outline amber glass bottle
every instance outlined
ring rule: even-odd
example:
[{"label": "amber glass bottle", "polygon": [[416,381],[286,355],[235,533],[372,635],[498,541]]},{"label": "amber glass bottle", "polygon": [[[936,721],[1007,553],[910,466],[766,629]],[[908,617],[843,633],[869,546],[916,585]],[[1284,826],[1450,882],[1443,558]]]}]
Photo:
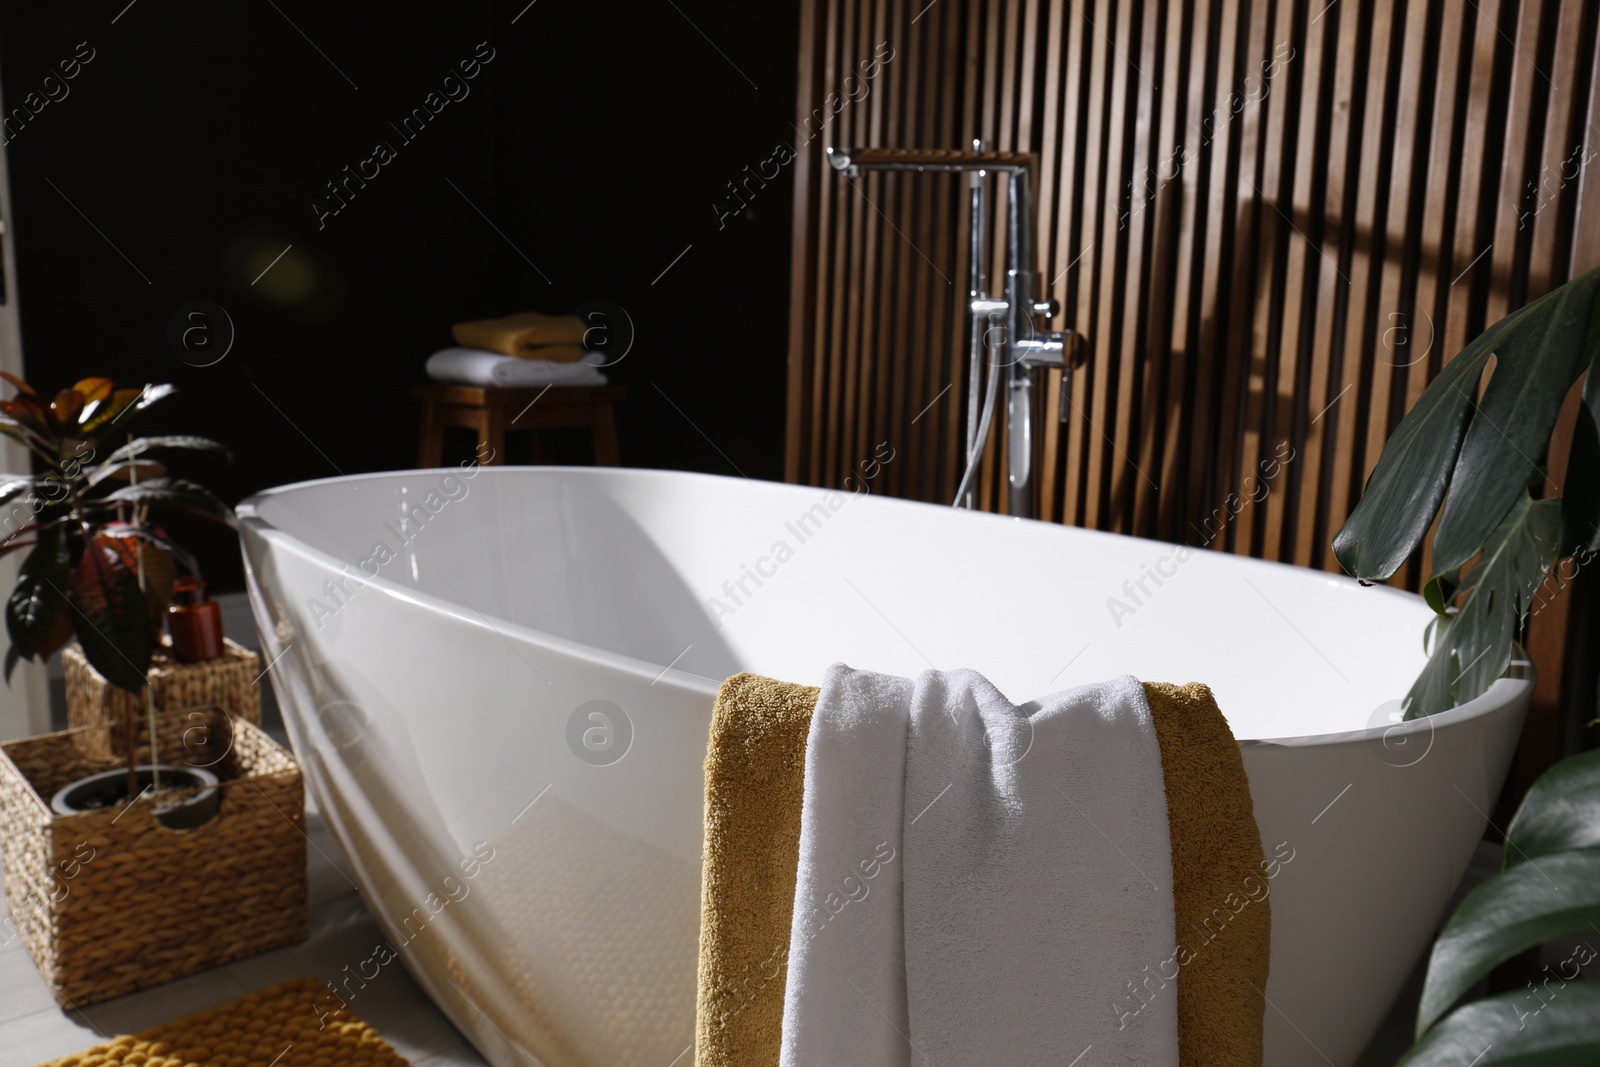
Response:
[{"label": "amber glass bottle", "polygon": [[172,644],[172,655],[181,662],[192,663],[218,658],[224,651],[220,605],[207,598],[205,582],[194,578],[182,577],[175,582],[168,612],[168,629]]}]

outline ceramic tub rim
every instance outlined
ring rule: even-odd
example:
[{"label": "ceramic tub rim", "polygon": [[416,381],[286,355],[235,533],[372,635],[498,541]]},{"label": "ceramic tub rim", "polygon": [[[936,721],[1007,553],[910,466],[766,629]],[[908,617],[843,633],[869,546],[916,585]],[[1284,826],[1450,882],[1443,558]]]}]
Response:
[{"label": "ceramic tub rim", "polygon": [[[723,681],[604,649],[506,619],[488,616],[380,575],[360,578],[363,583],[396,598],[503,637],[513,636],[544,645],[601,668],[621,672],[715,698]],[[1239,739],[1240,748],[1293,748],[1384,743],[1465,725],[1470,721],[1519,708],[1532,696],[1537,670],[1519,644],[1507,672],[1484,693],[1447,711],[1406,721],[1330,733]],[[435,467],[330,476],[271,487],[250,495],[235,507],[241,525],[256,534],[336,572],[350,564],[276,526],[261,516],[257,503],[294,492],[359,479],[371,482],[450,473],[455,467]],[[573,475],[596,479],[625,478],[647,475],[692,481],[726,483],[743,480],[769,490],[804,492],[850,492],[819,487],[696,472],[660,469],[558,465],[479,466],[475,473]],[[875,495],[880,506],[929,509],[966,521],[1007,524],[1030,523],[1068,529],[1096,538],[1117,538],[1172,548],[1168,543],[1122,534]],[[1348,576],[1228,553],[1236,565],[1298,570],[1349,585],[1359,584]],[[1373,585],[1366,592],[1407,598],[1422,603],[1419,595],[1384,585]]]}]

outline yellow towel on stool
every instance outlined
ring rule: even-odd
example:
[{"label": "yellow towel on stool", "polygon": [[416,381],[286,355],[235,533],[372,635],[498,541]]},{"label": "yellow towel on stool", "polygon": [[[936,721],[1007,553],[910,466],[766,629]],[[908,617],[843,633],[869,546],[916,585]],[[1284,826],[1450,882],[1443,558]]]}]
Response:
[{"label": "yellow towel on stool", "polygon": [[[715,704],[706,764],[706,806],[695,1064],[699,1067],[775,1067],[779,1062],[787,953],[797,872],[806,740],[818,690],[744,673],[726,680]],[[1262,852],[1248,784],[1236,743],[1207,686],[1144,683],[1161,751],[1171,837],[1178,972],[1179,1067],[1261,1067],[1264,998],[1270,951],[1270,917]]]},{"label": "yellow towel on stool", "polygon": [[1264,999],[1270,952],[1270,910],[1263,854],[1239,747],[1206,685],[1143,684],[1161,750],[1171,840],[1178,975],[1176,982],[1181,1067],[1261,1067]]},{"label": "yellow towel on stool", "polygon": [[797,874],[806,746],[810,720],[820,690],[743,673],[725,680],[715,705],[705,766],[706,794],[695,1062],[699,1067],[752,1067],[778,1064],[788,955]]},{"label": "yellow towel on stool", "polygon": [[452,327],[452,334],[459,345],[524,358],[542,358],[571,363],[582,358],[583,351],[581,347],[587,328],[582,320],[574,316],[548,316],[535,312],[525,312],[500,318],[459,323]]}]

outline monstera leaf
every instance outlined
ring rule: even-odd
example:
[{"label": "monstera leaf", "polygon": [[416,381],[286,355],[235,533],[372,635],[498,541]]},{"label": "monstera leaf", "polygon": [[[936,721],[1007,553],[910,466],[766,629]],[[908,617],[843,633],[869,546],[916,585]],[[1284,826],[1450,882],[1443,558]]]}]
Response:
[{"label": "monstera leaf", "polygon": [[1448,1017],[1400,1061],[1397,1067],[1590,1067],[1600,1061],[1600,982],[1580,981],[1567,983],[1554,1000],[1540,1008],[1527,1004],[1528,992],[1503,994],[1470,1004]]},{"label": "monstera leaf", "polygon": [[1600,351],[1591,360],[1584,386],[1583,400],[1569,453],[1567,479],[1563,497],[1562,540],[1564,553],[1590,557],[1600,550]]},{"label": "monstera leaf", "polygon": [[[1429,661],[1405,698],[1408,719],[1442,711],[1480,695],[1503,673],[1537,591],[1561,554],[1593,555],[1600,547],[1600,271],[1597,267],[1491,325],[1444,367],[1392,434],[1358,504],[1332,542],[1339,564],[1364,583],[1390,578],[1416,550],[1439,514],[1425,596],[1439,617],[1429,629]],[[1566,499],[1532,500],[1529,489],[1541,480],[1550,438],[1566,394],[1586,368],[1585,400],[1570,452]],[[1494,371],[1478,400],[1478,382],[1493,355]]]},{"label": "monstera leaf", "polygon": [[1389,578],[1420,544],[1446,492],[1472,408],[1472,390],[1492,350],[1484,348],[1475,353],[1466,350],[1445,366],[1391,436],[1358,504],[1333,540],[1334,555],[1347,572],[1365,581]]},{"label": "monstera leaf", "polygon": [[1444,578],[1430,583],[1426,598],[1439,611],[1453,599],[1462,598],[1458,612],[1438,618],[1429,660],[1404,700],[1407,720],[1449,709],[1484,692],[1508,667],[1516,634],[1531,608],[1533,598],[1556,557],[1560,518],[1560,501],[1533,501],[1525,492],[1489,538],[1481,556],[1466,575],[1465,589],[1443,592]]},{"label": "monstera leaf", "polygon": [[[1390,438],[1358,504],[1334,539],[1334,554],[1346,571],[1366,582],[1391,577],[1422,541],[1448,488],[1450,492],[1435,540],[1434,578],[1467,562],[1493,533],[1538,468],[1565,394],[1600,348],[1600,268],[1596,268],[1490,326],[1444,367]],[[1490,355],[1496,356],[1496,368],[1481,403],[1473,403],[1477,381]]]},{"label": "monstera leaf", "polygon": [[87,544],[70,580],[69,602],[75,610],[74,629],[88,661],[111,683],[136,694],[143,690],[156,639],[148,601],[139,583],[137,571],[128,564],[132,554],[120,540],[100,533]]},{"label": "monstera leaf", "polygon": [[1546,855],[1568,850],[1600,847],[1600,750],[1592,750],[1562,761],[1545,774],[1531,787],[1507,832],[1509,844],[1505,853],[1505,867],[1532,861]]},{"label": "monstera leaf", "polygon": [[1463,994],[1492,969],[1521,952],[1558,938],[1593,932],[1592,924],[1600,925],[1600,849],[1579,849],[1549,855],[1538,861],[1520,864],[1485,882],[1465,898],[1440,935],[1433,948],[1418,1020],[1419,1032],[1427,1029]]},{"label": "monstera leaf", "polygon": [[1600,269],[1559,288],[1527,308],[1532,313],[1504,335],[1494,348],[1497,364],[1463,442],[1433,545],[1435,573],[1464,565],[1479,551],[1519,496],[1520,488],[1535,479],[1565,396],[1600,347],[1600,304],[1595,301]]},{"label": "monstera leaf", "polygon": [[1558,763],[1531,788],[1513,820],[1506,847],[1505,869],[1469,894],[1448,922],[1431,952],[1417,1026],[1418,1043],[1400,1063],[1405,1067],[1593,1064],[1600,1061],[1600,983],[1580,979],[1580,969],[1598,957],[1586,936],[1565,960],[1546,966],[1539,990],[1525,989],[1468,1004],[1447,1015],[1453,1004],[1493,967],[1519,953],[1552,940],[1592,934],[1600,920],[1600,752],[1589,752]]}]

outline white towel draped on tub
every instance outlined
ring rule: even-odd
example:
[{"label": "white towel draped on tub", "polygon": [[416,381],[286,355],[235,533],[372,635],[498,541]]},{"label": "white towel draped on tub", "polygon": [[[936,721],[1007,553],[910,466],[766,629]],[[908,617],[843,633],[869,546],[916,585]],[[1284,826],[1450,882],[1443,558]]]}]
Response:
[{"label": "white towel draped on tub", "polygon": [[912,1064],[905,1039],[906,997],[901,904],[902,831],[907,742],[913,686],[910,680],[837,666],[829,668],[813,713],[807,741],[799,859],[782,1030],[781,1066],[859,1064],[883,1067]]},{"label": "white towel draped on tub", "polygon": [[1093,1046],[1084,1064],[1177,1067],[1175,997],[1157,997],[1122,1030],[1118,998],[1170,953],[1174,925],[1170,847],[1159,745],[1143,689],[1131,676],[1059,693],[1017,708],[975,671],[925,672],[915,682],[834,666],[821,689],[808,740],[800,861],[783,1026],[782,1067],[830,1067],[847,1061],[874,1065],[1071,1064]]},{"label": "white towel draped on tub", "polygon": [[[426,374],[434,380],[498,388],[534,388],[549,385],[601,385],[607,382],[606,375],[587,361],[571,362],[518,358],[476,349],[456,347],[442,350],[429,357],[425,366]],[[602,353],[593,353],[590,358],[599,361],[605,358]]]}]

